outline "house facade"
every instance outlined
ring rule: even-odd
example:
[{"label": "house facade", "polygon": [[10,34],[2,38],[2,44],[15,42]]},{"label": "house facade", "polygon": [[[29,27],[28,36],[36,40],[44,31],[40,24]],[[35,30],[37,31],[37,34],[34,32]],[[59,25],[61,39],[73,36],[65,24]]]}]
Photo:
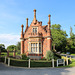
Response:
[{"label": "house facade", "polygon": [[20,37],[21,41],[21,54],[25,54],[24,53],[29,57],[32,59],[41,59],[41,58],[46,56],[46,53],[49,49],[50,51],[52,46],[51,33],[51,29],[50,31],[51,24],[50,19],[50,15],[48,15],[49,18],[48,25],[42,25],[42,24],[41,20],[40,23],[36,18],[36,11],[34,8],[34,18],[31,24],[30,25],[29,27],[28,24],[28,17],[26,20],[26,27],[25,31],[23,31],[23,27],[25,26],[21,25],[22,30],[21,33],[21,39]]}]

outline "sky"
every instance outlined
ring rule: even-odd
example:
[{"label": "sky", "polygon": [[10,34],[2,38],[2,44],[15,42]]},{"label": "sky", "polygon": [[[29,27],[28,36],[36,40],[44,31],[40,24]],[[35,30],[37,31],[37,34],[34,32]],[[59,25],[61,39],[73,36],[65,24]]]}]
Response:
[{"label": "sky", "polygon": [[67,31],[65,32],[69,35],[67,36],[70,37],[70,25],[73,29],[73,33],[75,33],[75,25],[74,27],[75,23],[75,0],[0,0],[0,45],[1,43],[6,45],[4,46],[6,47],[10,45],[16,45],[19,40],[20,42],[21,26],[23,23],[24,27],[24,31],[26,27],[26,18],[30,19],[28,21],[28,23],[29,27],[33,19],[34,15],[33,9],[34,11],[34,9],[38,10],[36,12],[36,17],[38,21],[42,21],[43,26],[44,25],[47,25],[48,20],[48,16],[50,13],[51,17],[51,25],[54,24],[59,24],[61,25],[61,29],[65,31]]}]

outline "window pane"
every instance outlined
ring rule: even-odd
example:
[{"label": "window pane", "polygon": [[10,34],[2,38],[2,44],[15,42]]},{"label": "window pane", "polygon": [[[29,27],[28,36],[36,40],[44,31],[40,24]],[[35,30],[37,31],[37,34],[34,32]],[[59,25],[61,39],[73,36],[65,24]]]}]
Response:
[{"label": "window pane", "polygon": [[36,47],[38,47],[38,43],[36,43]]},{"label": "window pane", "polygon": [[39,47],[41,47],[41,43],[39,43]]},{"label": "window pane", "polygon": [[36,47],[36,52],[38,52],[38,47]]},{"label": "window pane", "polygon": [[34,27],[33,29],[33,34],[34,32]]},{"label": "window pane", "polygon": [[41,52],[41,47],[39,47],[39,52]]},{"label": "window pane", "polygon": [[32,52],[34,52],[34,48],[32,48]]},{"label": "window pane", "polygon": [[31,53],[33,51],[31,47]]},{"label": "window pane", "polygon": [[34,42],[33,47],[35,47],[35,43]]},{"label": "window pane", "polygon": [[37,33],[37,28],[33,28],[33,33]]},{"label": "window pane", "polygon": [[32,46],[33,48],[33,44],[32,42]]},{"label": "window pane", "polygon": [[32,44],[31,42],[31,46],[32,48]]},{"label": "window pane", "polygon": [[34,48],[34,53],[35,51],[35,46]]},{"label": "window pane", "polygon": [[35,28],[35,33],[37,33],[37,28]]}]

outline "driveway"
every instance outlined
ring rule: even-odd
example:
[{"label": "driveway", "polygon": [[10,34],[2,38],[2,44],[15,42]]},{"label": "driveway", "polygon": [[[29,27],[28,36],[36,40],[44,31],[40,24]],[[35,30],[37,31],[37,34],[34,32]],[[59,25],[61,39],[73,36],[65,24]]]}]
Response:
[{"label": "driveway", "polygon": [[8,67],[7,65],[0,63],[0,75],[75,75],[75,67],[69,68],[29,68],[31,69],[25,68],[12,67]]}]

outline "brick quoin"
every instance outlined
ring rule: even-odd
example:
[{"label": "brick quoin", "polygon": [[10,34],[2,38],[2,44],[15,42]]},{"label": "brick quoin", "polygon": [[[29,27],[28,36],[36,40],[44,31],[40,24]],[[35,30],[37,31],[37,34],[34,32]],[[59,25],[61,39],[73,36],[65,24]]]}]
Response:
[{"label": "brick quoin", "polygon": [[[51,27],[50,16],[49,14],[48,16],[49,18],[48,25],[42,25],[42,24],[41,20],[40,23],[36,18],[36,11],[34,8],[34,18],[29,27],[28,24],[28,18],[26,18],[26,28],[24,32],[23,29],[24,25],[22,23],[21,28],[22,28],[21,35],[21,39],[20,37],[21,41],[21,54],[25,54],[31,58],[32,59],[37,59],[39,57],[40,60],[42,58],[40,57],[45,57],[46,56],[46,52],[49,50],[51,50],[52,44],[52,39],[50,27]],[[38,45],[38,51],[36,52],[33,51],[32,53],[31,48],[31,43],[37,43]],[[34,34],[33,28],[37,28],[37,32],[35,33]],[[40,44],[41,42],[41,52],[39,51],[40,47],[39,43]]]}]

